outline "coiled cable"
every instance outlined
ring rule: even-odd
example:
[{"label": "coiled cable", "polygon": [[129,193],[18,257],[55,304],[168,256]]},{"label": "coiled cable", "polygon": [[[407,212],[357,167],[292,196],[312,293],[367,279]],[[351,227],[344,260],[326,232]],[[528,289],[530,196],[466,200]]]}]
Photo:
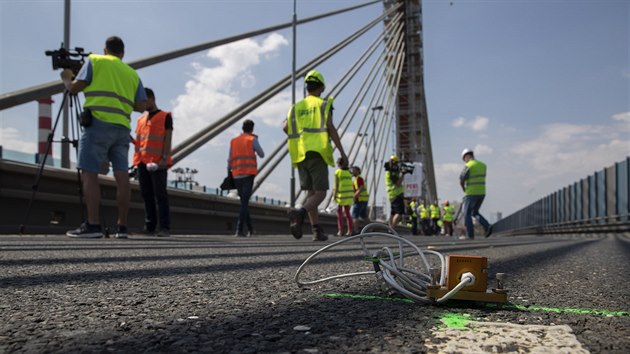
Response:
[{"label": "coiled cable", "polygon": [[[459,284],[441,298],[433,300],[427,296],[426,292],[428,285],[435,285],[444,286],[446,277],[446,263],[445,258],[441,253],[431,250],[423,250],[408,240],[400,236],[386,224],[376,223],[370,223],[363,228],[360,234],[342,239],[318,250],[308,257],[300,266],[296,272],[294,279],[298,286],[302,287],[341,278],[376,274],[377,279],[389,289],[403,296],[422,303],[441,303],[453,296],[459,290],[475,281],[471,273],[464,274]],[[309,281],[300,281],[300,275],[309,263],[320,254],[333,248],[354,241],[358,241],[367,260],[373,263],[374,271],[368,271],[340,274]],[[398,248],[398,254],[394,253],[390,247],[383,247],[379,250],[370,251],[366,243],[368,238],[383,238],[396,240]],[[404,261],[405,257],[405,246],[411,247],[412,251],[411,255],[420,257],[422,269],[418,270],[405,267]],[[427,259],[427,255],[436,257],[439,261],[439,281],[436,285],[436,280],[431,277],[431,267]]]}]

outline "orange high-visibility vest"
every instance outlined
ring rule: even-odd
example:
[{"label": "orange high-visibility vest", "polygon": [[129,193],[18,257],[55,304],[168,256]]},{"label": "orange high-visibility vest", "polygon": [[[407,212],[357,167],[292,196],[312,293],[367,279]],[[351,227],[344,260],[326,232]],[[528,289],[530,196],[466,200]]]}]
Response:
[{"label": "orange high-visibility vest", "polygon": [[[157,164],[162,158],[162,153],[164,146],[164,139],[166,134],[165,123],[166,118],[169,112],[159,111],[149,120],[149,113],[145,112],[138,120],[136,129],[135,150],[132,164],[136,166],[141,163],[147,164],[152,162]],[[170,150],[167,156],[167,166],[170,168],[173,164]]]},{"label": "orange high-visibility vest", "polygon": [[257,164],[256,155],[253,146],[253,142],[257,135],[246,133],[244,133],[239,136],[231,140],[230,147],[231,154],[229,158],[229,166],[234,177],[242,175],[256,175],[258,171],[257,168]]}]

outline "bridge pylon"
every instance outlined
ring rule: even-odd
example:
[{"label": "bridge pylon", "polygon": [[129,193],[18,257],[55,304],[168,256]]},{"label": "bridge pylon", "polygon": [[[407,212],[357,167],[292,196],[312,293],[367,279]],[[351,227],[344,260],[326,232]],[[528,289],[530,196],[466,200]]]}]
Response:
[{"label": "bridge pylon", "polygon": [[[422,11],[421,0],[383,0],[385,10],[400,4],[398,12],[403,12],[405,37],[405,55],[401,77],[396,90],[397,94],[396,131],[396,149],[402,160],[406,161],[421,162],[424,169],[424,179],[422,195],[429,203],[437,198],[436,185],[425,93],[424,88],[423,44],[422,35]],[[385,25],[395,17],[395,12],[385,19]]]}]

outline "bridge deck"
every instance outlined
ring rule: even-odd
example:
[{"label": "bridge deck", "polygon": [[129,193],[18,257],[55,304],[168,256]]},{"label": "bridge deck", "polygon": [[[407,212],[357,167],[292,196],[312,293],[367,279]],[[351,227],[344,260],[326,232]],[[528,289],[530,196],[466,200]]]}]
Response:
[{"label": "bridge deck", "polygon": [[[0,236],[0,352],[136,352],[140,350],[151,352],[347,352],[351,351],[404,352],[434,351],[445,339],[439,336],[443,316],[467,315],[480,322],[471,331],[486,337],[489,333],[484,324],[495,322],[511,323],[524,332],[527,325],[569,325],[579,342],[568,350],[577,353],[580,345],[591,352],[630,353],[630,277],[630,235],[587,235],[495,237],[467,242],[441,237],[411,237],[416,244],[448,254],[482,255],[489,258],[489,282],[497,271],[507,273],[511,305],[500,309],[460,302],[445,306],[430,306],[391,300],[379,288],[373,277],[347,278],[300,290],[292,280],[296,270],[306,257],[324,245],[307,239],[295,240],[289,235],[270,235],[241,238],[222,235],[161,238],[134,236],[126,240],[106,239],[80,240],[57,236]],[[309,277],[370,270],[372,265],[361,259],[358,244],[345,244],[324,254],[303,276]],[[484,337],[478,345],[486,352],[501,341]],[[454,338],[458,332],[448,328],[448,338]]]}]

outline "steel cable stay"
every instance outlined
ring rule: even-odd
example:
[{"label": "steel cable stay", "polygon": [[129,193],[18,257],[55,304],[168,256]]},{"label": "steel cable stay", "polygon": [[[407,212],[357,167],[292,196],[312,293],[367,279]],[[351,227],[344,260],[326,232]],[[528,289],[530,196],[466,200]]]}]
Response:
[{"label": "steel cable stay", "polygon": [[[367,115],[362,118],[361,123],[361,128],[365,125],[364,132],[359,138],[358,134],[352,139],[352,143],[350,148],[347,153],[349,161],[354,161],[349,157],[355,154],[355,159],[360,151],[361,144],[357,145],[355,144],[360,137],[362,141],[367,133],[369,123],[365,124],[370,118],[369,117],[377,113],[373,112],[372,111],[371,115]],[[386,85],[383,81],[383,75],[379,75],[379,81],[376,86],[376,87],[372,92],[372,96],[369,103],[368,107],[372,107],[376,102],[381,102],[382,97],[386,89]],[[326,208],[332,205],[334,199],[334,195],[331,191],[327,201]],[[346,123],[348,123],[341,134],[343,136],[352,120],[350,120]],[[375,99],[376,94],[378,98]],[[376,119],[373,116],[372,119]]]},{"label": "steel cable stay", "polygon": [[[286,139],[283,140],[266,159],[259,169],[259,174],[257,175],[253,190],[254,193],[269,176],[286,156],[288,153],[288,149],[286,145]],[[368,48],[347,72],[342,79],[331,88],[331,92],[341,92],[340,87],[344,89],[348,82],[372,55],[378,46],[379,42],[382,41],[383,35],[382,33]],[[299,190],[296,196],[296,200],[300,195],[302,190]],[[396,18],[401,18],[398,14]]]},{"label": "steel cable stay", "polygon": [[[358,131],[363,133],[358,134],[352,141],[352,144],[348,152],[349,160],[353,153],[356,160],[360,151],[360,147],[367,133],[369,123],[365,124],[370,118],[374,120],[378,119],[374,115],[378,114],[379,127],[378,134],[376,128],[373,134],[372,141],[373,149],[376,149],[376,142],[381,140],[382,133],[384,122],[380,117],[383,113],[381,109],[380,113],[372,112],[370,115],[366,115],[362,120]],[[390,86],[382,80],[386,75],[379,75],[379,80],[374,91],[372,91],[372,96],[368,106],[372,108],[375,104],[380,103],[389,109],[387,111],[394,111],[391,109],[393,102],[393,95],[388,95],[387,103],[383,104],[384,100],[383,97]],[[373,163],[373,159],[368,159],[367,153],[361,165],[362,170],[366,170],[365,179],[369,177],[369,170],[364,169],[367,160],[368,167]],[[382,67],[384,71],[386,68],[395,65],[392,63],[396,58],[390,56]],[[331,192],[327,199],[326,208],[329,208],[333,202],[334,196],[331,190]],[[401,50],[396,51],[398,59],[399,65],[401,56]],[[401,36],[397,43],[400,47],[403,45],[402,38]],[[356,143],[360,137],[361,142],[358,146]],[[355,153],[354,151],[355,145],[357,148]],[[380,69],[376,74],[381,73]]]},{"label": "steel cable stay", "polygon": [[[381,156],[380,166],[383,164],[383,156],[385,156],[389,142],[390,133],[386,135],[386,141],[381,138],[389,129],[390,131],[394,121],[395,111],[393,108],[395,104],[398,90],[398,84],[402,75],[402,66],[401,64],[404,57],[404,51],[398,52],[398,62],[394,71],[398,75],[398,79],[396,81],[396,85],[391,87],[395,88],[393,94],[391,94],[383,111],[386,117],[388,114],[390,118],[382,119],[375,134],[379,145],[373,147],[377,152],[376,156]],[[364,175],[367,181],[370,177],[373,181],[369,185],[369,192],[374,203],[378,184],[381,178],[382,169],[378,169],[378,176],[371,176],[369,167],[374,168],[374,164],[377,163],[376,159],[370,159],[367,163],[367,173]],[[385,129],[386,123],[389,119],[389,127]]]},{"label": "steel cable stay", "polygon": [[[216,121],[212,123],[207,127],[173,148],[173,162],[176,163],[196,150],[220,133],[257,108],[272,97],[291,84],[291,75],[288,75],[259,94]],[[325,61],[365,33],[374,26],[379,23],[387,13],[384,13],[368,24],[317,57],[306,64],[296,71],[296,76],[302,76],[309,70]]]},{"label": "steel cable stay", "polygon": [[[370,88],[374,86],[373,84],[375,79],[377,76],[380,78],[377,87],[381,86],[382,79],[383,75],[378,75],[382,67],[386,67],[387,63],[376,68],[379,62],[378,60],[374,62],[366,78],[360,86],[360,88],[355,95],[350,105],[353,106],[355,102],[358,102],[351,115],[350,121],[348,121],[344,128],[340,129],[340,137],[343,137],[347,128],[351,122],[354,118],[360,106],[365,99],[365,96],[370,92]],[[344,116],[341,120],[343,122],[349,114],[350,110],[347,110]],[[300,196],[302,191],[301,190],[296,194],[296,199]],[[382,60],[383,55],[379,56],[379,60]],[[364,118],[359,129],[363,126]],[[303,204],[305,197],[302,197],[302,203]],[[333,193],[327,197],[330,199]],[[402,27],[402,23],[398,28],[401,29]],[[359,95],[362,98],[357,99]],[[354,141],[352,145],[354,147]],[[366,82],[369,80],[369,83]]]},{"label": "steel cable stay", "polygon": [[[351,69],[347,71],[347,73],[342,80],[346,81],[342,88],[350,81],[346,78],[351,74],[350,79],[355,75],[358,70],[369,58],[371,54],[377,47],[377,46],[382,40],[384,33],[381,33],[373,42]],[[285,138],[265,160],[259,167],[259,173],[257,178],[263,177],[262,180],[266,179],[268,172],[265,171],[267,167],[280,151],[284,148],[286,149],[286,140]],[[335,87],[333,87],[333,91],[336,91],[339,85],[335,85]],[[277,166],[277,163],[272,165]]]},{"label": "steel cable stay", "polygon": [[[381,69],[385,70],[383,69],[389,64],[385,62],[377,71],[371,71],[368,77],[372,76],[371,82],[366,87],[372,87],[376,76],[380,78],[373,93],[372,97],[367,107],[372,107],[377,104],[382,104],[382,91],[386,87],[386,83],[382,83],[384,75],[378,75]],[[362,134],[361,139],[362,141],[367,131],[368,128],[365,123],[368,123],[368,116],[366,115],[362,120],[359,127],[357,131]],[[357,135],[353,141],[350,148],[348,153],[349,157],[354,151],[357,139],[359,136]],[[381,90],[381,95],[380,93],[378,98],[375,103],[374,96],[375,92],[379,92],[377,91]],[[360,104],[363,102],[368,91],[366,90],[360,100]],[[342,130],[344,135],[350,123],[349,121]],[[359,107],[357,104],[357,107],[353,113],[351,120],[353,119],[355,114]],[[355,159],[351,159],[352,162]],[[399,42],[402,44],[402,41]],[[384,54],[385,52],[381,53]]]},{"label": "steel cable stay", "polygon": [[[346,111],[346,113],[339,123],[340,131],[341,129],[340,135],[343,136],[354,119],[359,109],[363,103],[367,94],[370,92],[370,88],[377,87],[372,92],[381,88],[384,84],[382,83],[383,79],[383,75],[378,74],[387,66],[383,59],[385,52],[382,52],[377,62],[373,63],[369,73],[361,85],[360,89],[351,102],[351,107],[356,102],[356,106],[350,115],[350,119],[344,124],[345,119],[348,117],[350,110]],[[361,131],[367,116],[366,115],[360,124],[358,131]],[[374,101],[374,96],[373,94],[368,107],[371,107],[376,104]],[[378,83],[374,86],[374,80],[379,77]],[[354,150],[354,141],[349,151]],[[377,69],[376,64],[381,64]],[[358,99],[359,95],[362,98]],[[369,83],[366,82],[370,79]]]},{"label": "steel cable stay", "polygon": [[[381,156],[380,165],[382,166],[384,162],[382,157],[386,156],[389,140],[392,134],[387,134],[387,131],[391,131],[394,124],[394,120],[395,114],[393,108],[396,103],[396,98],[398,95],[398,88],[402,76],[403,60],[406,52],[402,51],[398,55],[398,62],[394,70],[397,76],[396,83],[393,87],[394,88],[393,93],[390,97],[390,101],[384,110],[385,116],[389,116],[389,119],[382,119],[381,126],[379,126],[377,138],[381,137],[384,133],[386,137],[385,141],[381,138],[379,139],[379,147],[374,147],[380,152],[376,156]],[[373,176],[372,182],[370,185],[370,195],[372,199],[372,206],[374,206],[376,200],[378,181],[380,181],[384,169],[375,168],[378,172],[378,176]],[[385,122],[389,121],[389,127],[385,128]],[[377,161],[372,161],[369,163],[377,163]]]},{"label": "steel cable stay", "polygon": [[[288,22],[276,25],[209,42],[168,52],[150,57],[137,60],[127,63],[136,70],[146,67],[182,57],[191,54],[248,38],[291,27],[294,22]],[[44,97],[51,96],[55,94],[62,93],[65,88],[63,84],[60,80],[53,81],[0,95],[0,110],[2,110],[33,101],[39,98]],[[375,0],[365,3],[305,18],[296,22],[296,25],[304,24],[309,22],[351,11],[377,3],[382,2],[381,0]],[[397,9],[401,5],[399,4],[391,9]],[[389,14],[390,10],[384,13]]]}]

